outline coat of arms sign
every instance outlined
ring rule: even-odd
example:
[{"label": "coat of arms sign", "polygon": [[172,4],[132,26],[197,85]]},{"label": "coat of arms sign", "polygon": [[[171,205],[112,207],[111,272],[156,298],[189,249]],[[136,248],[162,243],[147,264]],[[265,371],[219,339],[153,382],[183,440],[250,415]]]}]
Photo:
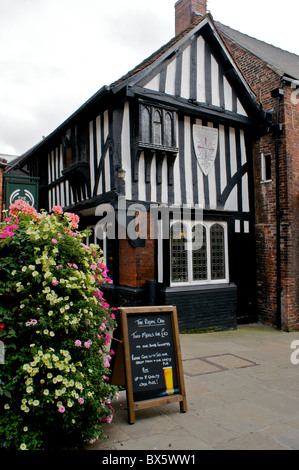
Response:
[{"label": "coat of arms sign", "polygon": [[193,125],[193,140],[195,152],[198,162],[203,173],[207,176],[212,168],[214,164],[216,156],[218,144],[218,129],[204,126],[197,125]]}]

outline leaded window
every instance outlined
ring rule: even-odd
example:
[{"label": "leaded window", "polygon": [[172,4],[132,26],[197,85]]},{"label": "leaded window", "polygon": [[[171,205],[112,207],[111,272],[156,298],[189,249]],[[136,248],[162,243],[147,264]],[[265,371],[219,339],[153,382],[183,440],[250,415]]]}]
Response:
[{"label": "leaded window", "polygon": [[182,284],[193,284],[224,283],[229,282],[228,265],[227,230],[227,224],[223,222],[208,222],[196,223],[189,221],[184,221],[184,223],[176,222],[171,226],[171,285]]},{"label": "leaded window", "polygon": [[172,282],[184,282],[188,281],[188,255],[186,247],[186,228],[183,224],[179,223],[175,223],[171,228],[171,238],[172,242],[171,251],[171,276]]},{"label": "leaded window", "polygon": [[148,108],[146,107],[144,107],[142,111],[142,141],[145,142],[149,142],[150,140],[150,112]]},{"label": "leaded window", "polygon": [[171,108],[154,105],[147,102],[142,102],[139,106],[138,120],[136,124],[136,145],[141,147],[150,148],[172,152],[177,151],[175,129],[175,120],[176,112]]},{"label": "leaded window", "polygon": [[167,112],[165,115],[164,124],[164,142],[165,146],[170,147],[174,144],[172,142],[173,138],[172,121],[172,119],[171,114]]},{"label": "leaded window", "polygon": [[207,250],[206,227],[200,224],[195,224],[192,229],[192,240],[195,242],[199,240],[199,245],[197,249],[192,250],[193,274],[193,280],[207,280],[208,276]]},{"label": "leaded window", "polygon": [[160,111],[157,111],[157,109],[154,113],[154,143],[160,145],[162,144],[162,126],[161,115]]},{"label": "leaded window", "polygon": [[224,230],[223,226],[219,224],[215,224],[210,228],[211,252],[211,278],[214,280],[219,279],[223,279],[225,276],[225,249]]}]

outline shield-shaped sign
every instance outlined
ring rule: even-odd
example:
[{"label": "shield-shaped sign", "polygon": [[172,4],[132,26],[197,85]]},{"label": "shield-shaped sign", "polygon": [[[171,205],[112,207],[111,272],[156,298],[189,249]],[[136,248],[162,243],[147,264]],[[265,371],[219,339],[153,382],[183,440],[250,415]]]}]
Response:
[{"label": "shield-shaped sign", "polygon": [[198,162],[201,168],[203,173],[207,176],[214,164],[216,156],[218,144],[218,129],[204,126],[197,125],[193,125],[193,140],[195,152]]}]

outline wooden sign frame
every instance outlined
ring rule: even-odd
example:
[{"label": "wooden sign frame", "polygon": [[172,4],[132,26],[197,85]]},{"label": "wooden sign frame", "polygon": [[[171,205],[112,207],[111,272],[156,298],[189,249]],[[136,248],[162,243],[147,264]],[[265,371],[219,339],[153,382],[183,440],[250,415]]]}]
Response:
[{"label": "wooden sign frame", "polygon": [[[118,316],[119,324],[115,334],[113,336],[114,342],[111,347],[116,349],[114,362],[111,366],[111,383],[115,385],[122,385],[126,388],[128,411],[128,421],[131,425],[135,423],[135,411],[170,403],[179,402],[181,412],[187,412],[187,405],[184,380],[179,336],[179,332],[176,307],[170,306],[162,306],[160,307],[131,307],[118,309]],[[162,315],[170,315],[171,323],[171,330],[175,363],[172,367],[175,367],[175,372],[177,391],[165,396],[159,396],[148,399],[144,399],[138,400],[134,399],[133,384],[134,377],[132,372],[131,353],[131,349],[128,324],[128,317],[137,316],[144,318],[153,316],[157,318]]]}]

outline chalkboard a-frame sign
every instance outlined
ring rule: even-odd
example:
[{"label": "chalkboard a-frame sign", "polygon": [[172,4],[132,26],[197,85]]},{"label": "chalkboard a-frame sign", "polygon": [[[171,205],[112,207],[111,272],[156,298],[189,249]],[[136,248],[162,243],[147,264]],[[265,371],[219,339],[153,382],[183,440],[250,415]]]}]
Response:
[{"label": "chalkboard a-frame sign", "polygon": [[179,402],[181,412],[187,412],[187,407],[183,373],[176,308],[171,306],[163,306],[159,307],[142,307],[122,308],[118,309],[118,321],[119,325],[113,336],[112,347],[115,351],[114,362],[111,366],[111,383],[115,385],[122,385],[126,387],[128,410],[128,420],[131,425],[135,422],[135,411],[174,402]]}]

